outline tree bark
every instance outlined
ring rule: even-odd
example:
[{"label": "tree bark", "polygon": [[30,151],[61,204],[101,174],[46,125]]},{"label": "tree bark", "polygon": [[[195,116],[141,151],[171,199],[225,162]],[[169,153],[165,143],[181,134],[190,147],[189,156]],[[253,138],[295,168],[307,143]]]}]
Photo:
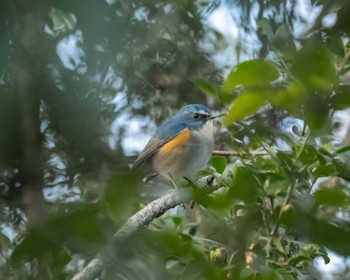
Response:
[{"label": "tree bark", "polygon": [[[46,216],[46,206],[43,194],[44,180],[44,167],[42,155],[42,140],[40,128],[41,123],[40,114],[40,109],[42,97],[42,82],[40,73],[45,70],[46,66],[42,57],[42,51],[45,20],[44,2],[32,0],[15,0],[14,4],[17,20],[14,28],[18,35],[14,48],[14,61],[12,65],[14,80],[15,84],[14,89],[19,104],[21,145],[21,150],[18,169],[21,186],[21,206],[27,218],[27,223],[26,225],[28,230],[35,230],[41,226]],[[38,257],[37,279],[53,279],[52,273],[48,264],[50,259],[50,252],[42,256]]]},{"label": "tree bark", "polygon": [[33,228],[41,224],[45,215],[45,203],[42,190],[44,185],[43,176],[43,167],[41,146],[42,144],[40,132],[40,113],[41,93],[40,84],[37,78],[41,68],[46,66],[39,63],[43,59],[39,59],[43,43],[44,27],[44,17],[42,8],[42,4],[37,1],[22,0],[18,0],[13,3],[15,3],[16,12],[18,16],[16,27],[18,34],[18,39],[16,51],[16,59],[13,64],[13,72],[15,84],[15,89],[20,106],[20,113],[21,119],[20,126],[22,141],[22,146],[21,157],[19,163],[19,171],[22,191],[21,200],[23,209],[28,219],[27,224],[27,228]]}]

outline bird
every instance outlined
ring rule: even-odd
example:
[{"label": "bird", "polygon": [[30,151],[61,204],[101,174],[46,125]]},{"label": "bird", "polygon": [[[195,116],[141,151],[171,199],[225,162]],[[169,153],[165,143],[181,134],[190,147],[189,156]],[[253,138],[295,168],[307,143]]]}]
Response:
[{"label": "bird", "polygon": [[201,169],[205,167],[211,157],[214,146],[214,135],[213,120],[216,116],[212,116],[211,112],[206,106],[199,104],[190,104],[183,107],[170,118],[165,121],[155,132],[137,158],[133,165],[133,169],[136,169],[143,165],[147,164],[153,169],[154,173],[147,178],[152,179],[159,175],[171,180],[177,190],[174,178],[183,178],[187,179],[192,177]]}]

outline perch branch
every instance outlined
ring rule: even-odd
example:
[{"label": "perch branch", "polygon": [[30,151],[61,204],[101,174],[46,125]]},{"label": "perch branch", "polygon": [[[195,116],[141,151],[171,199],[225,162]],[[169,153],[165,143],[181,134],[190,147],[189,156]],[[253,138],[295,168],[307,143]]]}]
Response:
[{"label": "perch branch", "polygon": [[[242,155],[242,153],[234,151],[215,150],[214,150],[212,154],[214,155],[223,156],[237,156],[241,157]],[[265,152],[251,151],[250,154],[254,157],[262,156],[266,156],[269,155]]]},{"label": "perch branch", "polygon": [[[114,250],[117,250],[117,245],[123,242],[135,232],[141,228],[147,225],[156,218],[161,216],[168,210],[191,200],[192,198],[192,194],[189,188],[185,188],[180,194],[173,190],[170,191],[161,197],[151,202],[128,219],[113,236],[112,240]],[[94,279],[100,275],[110,256],[109,254],[101,253],[93,258],[82,271],[76,274],[72,279],[75,280],[90,280]],[[197,181],[195,185],[209,193],[210,193],[220,188],[222,185],[216,180],[211,181],[212,176],[206,176]]]}]

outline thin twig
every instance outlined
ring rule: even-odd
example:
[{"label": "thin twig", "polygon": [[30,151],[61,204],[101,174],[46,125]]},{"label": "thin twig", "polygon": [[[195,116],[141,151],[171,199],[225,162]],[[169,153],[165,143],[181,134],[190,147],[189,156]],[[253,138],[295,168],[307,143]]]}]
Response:
[{"label": "thin twig", "polygon": [[[214,150],[212,154],[214,155],[225,156],[242,156],[242,153],[234,151],[228,151],[218,150]],[[250,155],[254,156],[252,157],[264,156],[268,155],[268,153],[262,152],[257,152],[254,151],[250,152]]]},{"label": "thin twig", "polygon": [[[270,245],[272,241],[272,238],[276,235],[280,225],[282,216],[284,211],[286,207],[290,202],[293,192],[297,184],[297,179],[295,183],[291,180],[290,184],[288,187],[286,196],[281,206],[279,214],[277,219],[270,233],[269,239],[267,244]],[[296,156],[293,162],[295,166],[296,165],[304,150],[309,139],[310,135],[308,133],[306,136],[302,137],[303,140],[299,149],[296,154]],[[303,131],[306,131],[306,124],[304,124]],[[268,258],[270,253],[271,252],[268,252]],[[266,246],[267,249],[270,246]]]}]

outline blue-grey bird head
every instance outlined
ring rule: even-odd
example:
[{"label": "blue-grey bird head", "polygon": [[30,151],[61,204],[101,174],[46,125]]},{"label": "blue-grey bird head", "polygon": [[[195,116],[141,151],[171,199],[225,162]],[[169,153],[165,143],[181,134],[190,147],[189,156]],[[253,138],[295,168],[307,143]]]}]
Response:
[{"label": "blue-grey bird head", "polygon": [[191,130],[197,130],[201,129],[206,122],[210,119],[211,115],[211,113],[209,109],[203,105],[199,104],[191,104],[183,107],[177,112],[175,116],[178,116],[185,122],[187,127]]},{"label": "blue-grey bird head", "polygon": [[203,126],[211,117],[211,113],[209,109],[205,106],[200,104],[191,104],[183,107],[176,113],[175,117],[177,117],[182,120],[190,130],[200,130]]},{"label": "blue-grey bird head", "polygon": [[211,113],[209,109],[203,105],[199,104],[191,104],[183,107],[173,116],[167,120],[159,127],[155,133],[155,137],[159,139],[168,139],[175,136],[184,129],[187,128],[192,131],[196,131],[201,130],[207,121],[211,119]]}]

